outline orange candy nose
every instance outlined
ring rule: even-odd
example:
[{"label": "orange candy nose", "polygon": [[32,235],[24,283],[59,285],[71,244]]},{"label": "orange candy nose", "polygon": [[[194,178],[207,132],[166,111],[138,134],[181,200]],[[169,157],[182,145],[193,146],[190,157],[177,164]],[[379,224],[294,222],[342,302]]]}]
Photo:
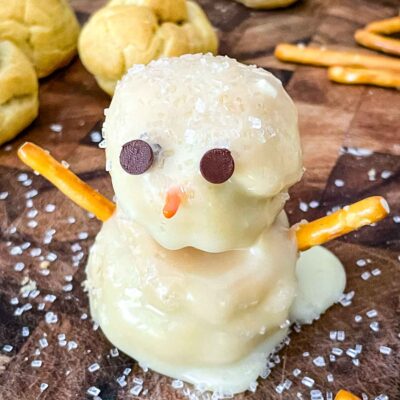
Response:
[{"label": "orange candy nose", "polygon": [[163,210],[163,215],[168,219],[174,217],[177,212],[178,211],[183,199],[184,195],[183,191],[179,188],[174,187],[176,188],[171,188],[167,193],[165,204]]}]

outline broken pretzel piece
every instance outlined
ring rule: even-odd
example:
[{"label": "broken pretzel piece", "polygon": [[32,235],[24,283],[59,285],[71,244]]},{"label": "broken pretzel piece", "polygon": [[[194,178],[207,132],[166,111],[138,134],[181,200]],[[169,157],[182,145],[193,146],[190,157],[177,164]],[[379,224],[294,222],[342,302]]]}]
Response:
[{"label": "broken pretzel piece", "polygon": [[398,32],[400,32],[400,16],[395,17],[382,20],[372,22],[365,27],[365,31],[366,30],[370,32],[379,33],[389,35]]},{"label": "broken pretzel piece", "polygon": [[400,72],[400,60],[394,58],[381,55],[376,55],[355,51],[351,51],[331,50],[318,47],[304,47],[288,44],[279,44],[275,50],[275,56],[282,61],[298,63],[325,67],[336,66],[342,66],[366,68],[377,69],[389,69]]},{"label": "broken pretzel piece", "polygon": [[395,55],[400,56],[400,40],[383,36],[382,35],[364,30],[357,30],[354,36],[355,40],[361,45],[368,48],[386,53]]},{"label": "broken pretzel piece", "polygon": [[400,72],[396,72],[388,70],[366,69],[336,66],[328,68],[328,78],[332,81],[344,84],[355,84],[372,85],[390,88],[400,88]]}]

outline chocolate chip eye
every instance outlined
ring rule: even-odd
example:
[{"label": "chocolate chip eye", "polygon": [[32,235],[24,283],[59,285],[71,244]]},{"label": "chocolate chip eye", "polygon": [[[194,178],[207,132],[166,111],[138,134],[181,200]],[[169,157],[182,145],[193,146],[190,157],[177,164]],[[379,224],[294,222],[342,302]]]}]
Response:
[{"label": "chocolate chip eye", "polygon": [[221,149],[216,148],[208,151],[204,155],[201,160],[200,165],[200,170],[203,177],[209,182],[215,184],[220,184],[225,182],[231,177],[233,173],[235,168],[235,164],[232,156],[230,150],[219,148]]},{"label": "chocolate chip eye", "polygon": [[123,145],[120,155],[120,163],[123,169],[128,173],[134,175],[138,175],[142,174],[148,170],[152,166],[154,159],[153,151],[150,145],[144,141],[140,140],[133,140]]}]

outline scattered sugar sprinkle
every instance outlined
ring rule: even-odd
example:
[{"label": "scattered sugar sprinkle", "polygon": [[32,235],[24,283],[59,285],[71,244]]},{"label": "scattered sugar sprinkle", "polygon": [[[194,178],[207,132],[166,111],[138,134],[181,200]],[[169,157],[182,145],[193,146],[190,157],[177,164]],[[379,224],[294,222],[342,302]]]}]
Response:
[{"label": "scattered sugar sprinkle", "polygon": [[126,378],[124,375],[119,377],[116,380],[120,387],[125,387],[127,385]]},{"label": "scattered sugar sprinkle", "polygon": [[343,187],[345,184],[345,182],[344,181],[340,179],[336,179],[334,182],[335,186],[339,187]]},{"label": "scattered sugar sprinkle", "polygon": [[39,341],[39,345],[42,349],[48,347],[48,343],[47,339],[43,337],[43,339],[42,337]]},{"label": "scattered sugar sprinkle", "polygon": [[8,198],[9,194],[8,192],[0,192],[0,200],[4,200]]},{"label": "scattered sugar sprinkle", "polygon": [[375,397],[375,400],[389,400],[389,397],[388,396],[384,394],[380,394],[379,396]]},{"label": "scattered sugar sprinkle", "polygon": [[179,389],[183,388],[184,384],[183,381],[179,380],[173,380],[171,384],[171,386],[175,389]]},{"label": "scattered sugar sprinkle", "polygon": [[50,125],[50,130],[55,133],[61,133],[63,129],[63,126],[61,124],[55,123]]},{"label": "scattered sugar sprinkle", "polygon": [[111,357],[115,357],[114,358],[119,356],[119,352],[117,348],[114,348],[110,350],[110,353]]},{"label": "scattered sugar sprinkle", "polygon": [[35,360],[31,362],[31,366],[34,368],[40,368],[42,365],[42,361],[40,360]]},{"label": "scattered sugar sprinkle", "polygon": [[302,379],[301,383],[307,387],[312,388],[314,385],[315,381],[311,378],[307,376],[306,376]]},{"label": "scattered sugar sprinkle", "polygon": [[381,176],[382,179],[387,179],[392,176],[392,172],[387,170],[383,170],[385,171],[382,171]]},{"label": "scattered sugar sprinkle", "polygon": [[301,370],[297,368],[293,370],[292,374],[296,377],[297,377],[301,374]]},{"label": "scattered sugar sprinkle", "polygon": [[393,350],[389,347],[382,345],[381,345],[379,349],[380,353],[386,355],[390,355],[392,351]]},{"label": "scattered sugar sprinkle", "polygon": [[310,208],[314,209],[319,207],[320,203],[319,202],[314,200],[315,201],[311,201],[309,204]]},{"label": "scattered sugar sprinkle", "polygon": [[20,272],[25,268],[25,264],[21,262],[19,262],[14,265],[14,269],[15,271]]},{"label": "scattered sugar sprinkle", "polygon": [[354,364],[357,368],[360,364],[360,363],[359,359],[355,358],[356,359],[352,359],[353,366]]},{"label": "scattered sugar sprinkle", "polygon": [[311,390],[310,392],[311,400],[324,400],[324,398],[321,391],[319,390]]},{"label": "scattered sugar sprinkle", "polygon": [[33,228],[33,229],[37,227],[38,226],[38,222],[34,220],[30,220],[27,224],[27,225],[29,228]]},{"label": "scattered sugar sprinkle", "polygon": [[352,358],[353,358],[353,359],[357,357],[358,354],[357,351],[351,348],[350,348],[346,350],[346,355],[347,355]]},{"label": "scattered sugar sprinkle", "polygon": [[97,131],[93,131],[92,133],[91,131],[90,138],[93,143],[100,143],[102,141],[102,137],[101,133]]},{"label": "scattered sugar sprinkle", "polygon": [[364,280],[368,280],[371,276],[370,272],[366,271],[361,274],[361,278]]},{"label": "scattered sugar sprinkle", "polygon": [[135,385],[130,391],[131,394],[135,396],[138,396],[141,392],[143,390],[143,386],[139,385]]},{"label": "scattered sugar sprinkle", "polygon": [[299,209],[303,212],[307,212],[308,210],[308,204],[306,203],[301,201],[299,204]]},{"label": "scattered sugar sprinkle", "polygon": [[13,350],[13,346],[12,346],[8,344],[7,344],[3,346],[2,350],[7,353],[9,353]]},{"label": "scattered sugar sprinkle", "polygon": [[338,331],[337,338],[338,341],[344,341],[345,339],[345,332],[343,331]]},{"label": "scattered sugar sprinkle", "polygon": [[29,327],[24,326],[22,329],[22,332],[21,333],[23,337],[28,337],[30,333]]},{"label": "scattered sugar sprinkle", "polygon": [[369,324],[371,325],[369,325],[371,330],[375,332],[378,332],[380,329],[379,323],[376,321],[373,322]]},{"label": "scattered sugar sprinkle", "polygon": [[93,364],[88,367],[88,371],[92,373],[99,370],[100,369],[100,365],[97,363],[95,363]]},{"label": "scattered sugar sprinkle", "polygon": [[33,219],[31,218],[35,218],[38,214],[38,211],[35,209],[30,209],[27,213],[27,217]]},{"label": "scattered sugar sprinkle", "polygon": [[94,397],[99,395],[101,391],[100,389],[94,386],[90,387],[87,391],[87,394]]},{"label": "scattered sugar sprinkle", "polygon": [[21,255],[23,251],[21,247],[19,246],[15,246],[10,249],[10,254],[13,255]]},{"label": "scattered sugar sprinkle", "polygon": [[47,204],[44,209],[45,209],[45,212],[50,213],[54,212],[56,208],[57,207],[53,204]]},{"label": "scattered sugar sprinkle", "polygon": [[25,192],[25,197],[26,199],[30,199],[38,195],[38,191],[35,189],[33,189],[31,190],[26,193]]},{"label": "scattered sugar sprinkle", "polygon": [[31,248],[30,255],[33,257],[37,257],[41,255],[42,251],[40,248],[33,248],[32,250]]},{"label": "scattered sugar sprinkle", "polygon": [[62,290],[65,292],[71,292],[73,289],[73,285],[69,283],[69,284],[63,286]]},{"label": "scattered sugar sprinkle", "polygon": [[68,341],[68,344],[67,345],[68,351],[74,350],[78,348],[78,344],[74,341]]},{"label": "scattered sugar sprinkle", "polygon": [[248,390],[254,393],[256,392],[258,385],[258,383],[256,382],[251,382],[249,386]]},{"label": "scattered sugar sprinkle", "polygon": [[334,382],[334,377],[330,372],[327,376],[327,381],[330,383]]},{"label": "scattered sugar sprinkle", "polygon": [[356,261],[357,266],[360,267],[364,267],[368,264],[367,263],[363,258],[360,258],[360,259]]},{"label": "scattered sugar sprinkle", "polygon": [[88,236],[88,232],[81,232],[78,234],[78,238],[81,240],[83,240],[87,239],[89,235]]},{"label": "scattered sugar sprinkle", "polygon": [[40,391],[41,393],[45,391],[49,386],[47,383],[41,383],[40,386]]},{"label": "scattered sugar sprinkle", "polygon": [[316,365],[318,367],[322,367],[326,366],[325,360],[324,357],[320,356],[319,356],[314,359],[313,360],[314,365]]},{"label": "scattered sugar sprinkle", "polygon": [[367,310],[366,314],[368,318],[373,318],[377,317],[378,313],[377,311],[378,310],[372,309],[368,311]]},{"label": "scattered sugar sprinkle", "polygon": [[371,273],[373,276],[377,276],[381,275],[381,270],[378,268],[376,268],[372,270]]},{"label": "scattered sugar sprinkle", "polygon": [[333,348],[332,348],[331,352],[336,356],[341,356],[343,354],[343,350],[339,348],[335,347]]},{"label": "scattered sugar sprinkle", "polygon": [[54,324],[58,322],[58,315],[53,312],[50,311],[45,314],[45,320],[47,324]]}]

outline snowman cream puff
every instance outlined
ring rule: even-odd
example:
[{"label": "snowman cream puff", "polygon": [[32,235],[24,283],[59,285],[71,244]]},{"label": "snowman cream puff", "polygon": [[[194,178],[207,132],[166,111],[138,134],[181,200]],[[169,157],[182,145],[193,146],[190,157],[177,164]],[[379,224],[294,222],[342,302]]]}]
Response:
[{"label": "snowman cream puff", "polygon": [[241,64],[229,58],[209,55],[191,55],[134,66],[118,85],[104,124],[107,162],[116,196],[116,206],[90,188],[35,145],[27,143],[18,151],[21,159],[50,180],[80,205],[93,212],[105,222],[91,250],[87,268],[87,285],[92,316],[112,343],[127,354],[156,371],[212,391],[235,393],[246,391],[265,369],[267,358],[286,337],[291,322],[310,323],[341,297],[345,284],[345,273],[339,260],[324,248],[315,247],[299,256],[300,251],[386,217],[388,210],[386,202],[380,197],[369,198],[322,219],[290,229],[283,207],[288,197],[288,189],[301,178],[303,172],[296,108],[278,80],[265,70]]}]

